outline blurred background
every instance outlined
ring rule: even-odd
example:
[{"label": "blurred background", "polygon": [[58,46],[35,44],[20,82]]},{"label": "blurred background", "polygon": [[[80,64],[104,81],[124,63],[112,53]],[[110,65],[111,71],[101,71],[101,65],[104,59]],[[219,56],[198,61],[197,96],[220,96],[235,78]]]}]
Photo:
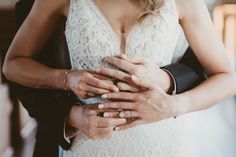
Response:
[{"label": "blurred background", "polygon": [[[32,157],[35,140],[36,126],[36,122],[30,118],[27,112],[13,96],[8,95],[8,91],[4,90],[6,88],[1,85],[1,81],[3,83],[5,82],[1,73],[0,77],[0,157]],[[0,0],[0,69],[3,62],[3,58],[13,38],[16,31],[15,26],[14,6],[17,0]],[[6,101],[6,97],[10,99],[10,102]]]},{"label": "blurred background", "polygon": [[[226,100],[215,107],[205,111],[194,113],[191,119],[186,119],[186,123],[182,125],[188,125],[187,129],[182,133],[186,135],[185,143],[186,141],[190,147],[189,156],[194,157],[236,157],[236,107],[235,98],[231,98]],[[14,156],[31,157],[34,143],[34,136],[36,128],[36,122],[28,116],[27,112],[22,108],[18,101],[11,97],[11,104],[7,102],[3,96],[5,96],[4,87],[0,86],[0,157]],[[205,0],[207,4],[217,31],[220,37],[224,43],[227,49],[227,55],[229,55],[232,63],[236,66],[236,0]],[[15,33],[14,6],[17,0],[0,0],[0,60],[2,64],[3,57],[9,46]],[[1,82],[5,82],[0,76]],[[12,155],[14,151],[16,153]]]}]

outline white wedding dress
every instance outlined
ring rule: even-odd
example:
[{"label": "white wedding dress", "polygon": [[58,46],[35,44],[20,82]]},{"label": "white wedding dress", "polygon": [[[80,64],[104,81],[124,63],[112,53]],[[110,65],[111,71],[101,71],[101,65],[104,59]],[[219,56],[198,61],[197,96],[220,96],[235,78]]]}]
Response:
[{"label": "white wedding dress", "polygon": [[[179,126],[180,120],[169,119],[154,123],[142,125],[124,131],[114,132],[111,138],[100,139],[96,140],[89,139],[86,135],[81,132],[77,135],[70,150],[63,152],[63,157],[183,157],[183,148],[180,137],[183,132]],[[120,54],[120,43],[113,29],[105,17],[92,0],[71,0],[69,12],[65,32],[70,54],[71,62],[73,69],[95,69],[103,65],[102,60],[105,56],[114,56]],[[133,55],[148,58],[157,64],[157,66],[162,66],[170,64],[173,58],[181,57],[182,54],[173,54],[179,37],[180,29],[176,7],[175,0],[165,0],[159,14],[151,16],[145,19],[144,23],[135,25],[130,32],[127,38],[125,50],[125,54],[129,56]],[[85,101],[85,103],[98,102],[99,98],[95,98],[89,101]]]}]

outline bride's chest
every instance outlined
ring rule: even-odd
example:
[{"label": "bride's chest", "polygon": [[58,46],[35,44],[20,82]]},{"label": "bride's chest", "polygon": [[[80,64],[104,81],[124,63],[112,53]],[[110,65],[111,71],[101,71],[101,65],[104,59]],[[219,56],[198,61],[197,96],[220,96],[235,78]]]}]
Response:
[{"label": "bride's chest", "polygon": [[[176,16],[172,14],[167,12],[163,12],[158,15],[148,17],[143,23],[134,25],[125,36],[124,40],[121,40],[121,36],[115,32],[111,25],[96,7],[87,0],[77,0],[70,8],[70,10],[66,26],[66,35],[68,46],[71,56],[80,56],[80,58],[91,58],[95,59],[98,58],[102,58],[106,56],[110,56],[119,55],[122,51],[127,54],[128,55],[134,55],[142,57],[146,57],[151,59],[158,64],[162,65],[170,63],[174,49],[176,45],[179,31],[178,23],[176,20]],[[125,45],[121,51],[121,44]]]}]

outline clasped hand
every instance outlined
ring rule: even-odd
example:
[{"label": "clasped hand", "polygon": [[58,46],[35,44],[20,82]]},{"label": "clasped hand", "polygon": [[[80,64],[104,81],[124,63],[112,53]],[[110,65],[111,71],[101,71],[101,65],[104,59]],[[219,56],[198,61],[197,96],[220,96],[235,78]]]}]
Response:
[{"label": "clasped hand", "polygon": [[[111,100],[107,103],[99,104],[98,106],[88,107],[85,106],[78,109],[80,115],[72,110],[69,118],[71,126],[80,130],[93,139],[110,136],[114,130],[123,130],[142,124],[156,122],[176,115],[176,109],[173,104],[173,97],[165,93],[170,89],[170,76],[149,60],[138,57],[128,57],[124,55],[120,57],[105,57],[103,61],[116,67],[120,70],[103,67],[96,69],[96,76],[101,76],[109,79],[102,82],[100,81],[99,87],[94,87],[103,92],[95,93],[103,96],[101,98]],[[107,88],[101,90],[102,84],[108,83]],[[115,84],[113,80],[118,80]],[[96,84],[89,83],[94,86]],[[119,89],[115,89],[118,85]]]},{"label": "clasped hand", "polygon": [[105,112],[104,115],[106,117],[117,117],[129,119],[133,119],[127,124],[123,125],[116,128],[116,130],[122,130],[126,129],[142,124],[156,122],[171,117],[176,116],[177,112],[174,103],[174,98],[166,93],[169,89],[168,82],[166,82],[170,80],[169,76],[166,72],[162,70],[156,65],[149,60],[145,58],[137,57],[130,57],[123,55],[120,57],[106,57],[104,61],[115,66],[121,70],[116,70],[102,67],[96,70],[100,74],[114,78],[133,86],[139,90],[136,92],[124,91],[107,93],[102,95],[102,98],[112,100],[108,103],[100,104],[98,109],[110,109],[123,110],[120,112]]}]

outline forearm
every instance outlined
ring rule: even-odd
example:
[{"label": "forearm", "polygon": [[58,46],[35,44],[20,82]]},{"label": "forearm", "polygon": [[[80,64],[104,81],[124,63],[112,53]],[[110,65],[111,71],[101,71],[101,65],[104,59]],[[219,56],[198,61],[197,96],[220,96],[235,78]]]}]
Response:
[{"label": "forearm", "polygon": [[210,77],[205,81],[203,82],[198,86],[193,89],[181,94],[175,96],[179,102],[180,103],[177,107],[177,115],[179,115],[187,113],[206,109],[214,105],[225,98],[234,95],[236,91],[235,76],[232,74],[222,73]]},{"label": "forearm", "polygon": [[53,69],[46,66],[32,59],[28,58],[17,58],[10,60],[6,60],[4,68],[4,73],[8,80],[19,83],[19,84],[32,88],[41,88],[60,89],[64,89],[65,85],[65,72],[66,70]]}]

